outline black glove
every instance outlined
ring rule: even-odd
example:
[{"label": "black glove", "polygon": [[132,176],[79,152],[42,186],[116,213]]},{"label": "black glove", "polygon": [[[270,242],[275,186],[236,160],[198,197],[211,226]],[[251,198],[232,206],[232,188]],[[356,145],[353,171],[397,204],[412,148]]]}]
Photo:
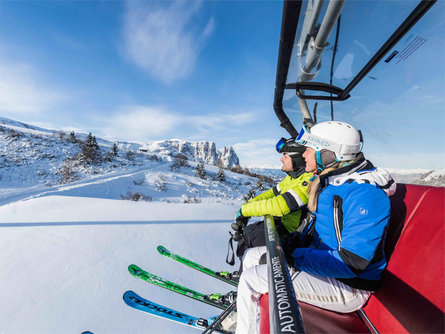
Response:
[{"label": "black glove", "polygon": [[296,268],[295,265],[295,261],[292,255],[292,252],[284,252],[284,255],[286,259],[287,264],[289,267]]},{"label": "black glove", "polygon": [[241,241],[243,237],[242,234],[241,234],[237,231],[233,236],[233,240],[237,242]]},{"label": "black glove", "polygon": [[286,235],[282,240],[282,246],[285,257],[288,265],[291,267],[295,268],[294,259],[292,255],[292,254],[295,249],[296,248],[300,246],[300,234],[296,232],[294,232]]},{"label": "black glove", "polygon": [[237,231],[237,233],[242,233],[243,228],[246,226],[250,218],[251,217],[244,217],[242,213],[240,208],[236,213],[234,218],[234,222],[231,226],[233,230]]}]

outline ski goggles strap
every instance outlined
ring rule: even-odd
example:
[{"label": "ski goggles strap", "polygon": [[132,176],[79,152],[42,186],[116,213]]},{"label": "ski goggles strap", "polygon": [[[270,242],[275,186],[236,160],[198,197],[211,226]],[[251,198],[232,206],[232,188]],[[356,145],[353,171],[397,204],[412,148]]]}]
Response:
[{"label": "ski goggles strap", "polygon": [[309,129],[305,126],[307,125],[303,125],[303,126],[298,135],[296,139],[296,141],[298,141],[302,140],[302,138],[305,134],[306,133],[310,133]]}]

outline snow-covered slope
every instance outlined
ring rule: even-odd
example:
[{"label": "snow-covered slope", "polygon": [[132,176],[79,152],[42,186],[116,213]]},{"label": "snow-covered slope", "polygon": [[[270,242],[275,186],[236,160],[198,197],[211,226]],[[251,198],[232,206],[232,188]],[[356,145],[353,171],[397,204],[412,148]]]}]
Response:
[{"label": "snow-covered slope", "polygon": [[[97,140],[98,148],[94,159],[86,160],[84,147],[88,139],[86,134],[70,134],[59,131],[47,130],[1,118],[0,131],[0,205],[31,196],[39,196],[51,194],[57,194],[74,196],[78,193],[89,194],[95,197],[111,199],[139,199],[147,201],[180,202],[202,202],[240,201],[252,188],[258,192],[258,179],[224,170],[225,180],[221,180],[220,169],[213,165],[204,165],[206,177],[198,176],[196,170],[197,162],[189,160],[178,160],[167,147],[174,150],[174,145],[167,145],[168,141],[153,143],[153,150],[145,153],[138,151],[139,145],[125,142],[114,143],[99,139]],[[220,156],[232,159],[237,155],[229,150]],[[190,148],[190,142],[182,142],[183,146]],[[113,153],[113,144],[117,145]],[[216,147],[209,145],[212,151]],[[190,155],[194,157],[194,153],[190,151]]]},{"label": "snow-covered slope", "polygon": [[127,271],[128,264],[135,264],[162,277],[204,293],[231,291],[231,286],[211,278],[163,257],[157,253],[156,248],[160,244],[173,251],[217,270],[235,270],[224,263],[228,233],[235,206],[219,204],[177,204],[136,202],[86,197],[58,196],[47,196],[0,206],[0,240],[2,255],[0,262],[0,333],[74,333],[78,334],[88,330],[94,333],[196,333],[195,330],[144,314],[125,305],[121,298],[125,291],[131,290],[159,304],[167,305],[175,310],[197,316],[207,317],[219,314],[220,310],[135,279]]}]

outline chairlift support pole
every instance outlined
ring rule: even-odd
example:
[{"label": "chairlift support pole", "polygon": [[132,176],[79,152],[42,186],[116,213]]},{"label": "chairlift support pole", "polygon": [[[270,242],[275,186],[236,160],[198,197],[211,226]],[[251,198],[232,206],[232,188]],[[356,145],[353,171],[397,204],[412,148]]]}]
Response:
[{"label": "chairlift support pole", "polygon": [[[332,32],[345,4],[346,0],[330,0],[327,10],[322,22],[319,30],[316,36],[309,36],[310,39],[307,51],[307,55],[304,67],[300,67],[302,73],[299,79],[299,82],[306,82],[315,78],[321,66],[321,56],[324,49],[327,45],[327,41]],[[307,124],[310,127],[314,125],[312,117],[310,113],[305,99],[298,97],[299,104],[303,115],[303,122]],[[308,19],[311,24],[315,24],[313,16],[319,13],[320,8],[316,8],[313,14]],[[300,58],[304,53],[300,51]],[[315,4],[320,6],[320,1]],[[299,92],[304,95],[304,90]],[[305,41],[308,37],[303,37]],[[316,68],[315,72],[312,71]],[[300,47],[304,47],[301,44]]]},{"label": "chairlift support pole", "polygon": [[300,40],[298,44],[299,50],[298,56],[301,57],[306,54],[310,36],[314,36],[316,24],[318,20],[320,13],[324,3],[324,0],[309,0],[304,19],[300,37]]}]

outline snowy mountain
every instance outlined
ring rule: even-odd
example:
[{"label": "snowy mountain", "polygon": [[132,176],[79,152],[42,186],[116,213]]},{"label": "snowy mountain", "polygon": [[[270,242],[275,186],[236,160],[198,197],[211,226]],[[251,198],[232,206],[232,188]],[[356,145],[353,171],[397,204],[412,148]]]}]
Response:
[{"label": "snowy mountain", "polygon": [[239,159],[234,150],[231,146],[225,147],[220,151],[217,150],[215,143],[206,141],[186,141],[178,139],[172,139],[170,140],[158,141],[146,143],[139,148],[140,151],[171,156],[174,156],[179,153],[183,154],[190,160],[201,162],[212,165],[217,165],[226,168],[234,167],[239,165]]},{"label": "snowy mountain", "polygon": [[[115,143],[95,138],[91,135],[44,129],[2,118],[0,125],[0,205],[18,199],[44,194],[74,194],[88,190],[102,198],[176,202],[192,202],[207,201],[214,202],[223,200],[241,202],[245,193],[262,191],[264,185],[258,184],[258,178],[223,170],[216,166],[219,158],[225,166],[239,165],[238,157],[231,147],[225,148],[220,152],[216,150],[214,142],[190,142],[178,140],[169,140],[150,143],[149,148],[142,152],[139,144],[120,142]],[[197,161],[205,161],[203,174],[197,174]],[[183,154],[178,158],[177,153]]]},{"label": "snowy mountain", "polygon": [[254,167],[249,169],[250,172],[259,174],[264,175],[271,178],[276,182],[280,182],[281,181],[285,178],[287,174],[286,173],[281,171],[281,169],[275,168],[256,168]]},{"label": "snowy mountain", "polygon": [[434,171],[430,171],[422,175],[419,179],[415,180],[415,182],[413,183],[419,184],[436,186],[440,186],[444,187],[445,185],[445,168],[441,169],[435,170]]},{"label": "snowy mountain", "polygon": [[398,169],[386,168],[386,169],[391,175],[397,183],[407,183],[411,184],[413,183],[427,173],[431,171],[430,170],[420,169],[411,169],[407,170],[403,169]]},{"label": "snowy mountain", "polygon": [[392,176],[396,182],[400,183],[415,184],[435,186],[445,186],[445,169],[432,170],[418,169],[412,169],[408,170],[400,169],[395,169],[387,168],[387,170]]}]

